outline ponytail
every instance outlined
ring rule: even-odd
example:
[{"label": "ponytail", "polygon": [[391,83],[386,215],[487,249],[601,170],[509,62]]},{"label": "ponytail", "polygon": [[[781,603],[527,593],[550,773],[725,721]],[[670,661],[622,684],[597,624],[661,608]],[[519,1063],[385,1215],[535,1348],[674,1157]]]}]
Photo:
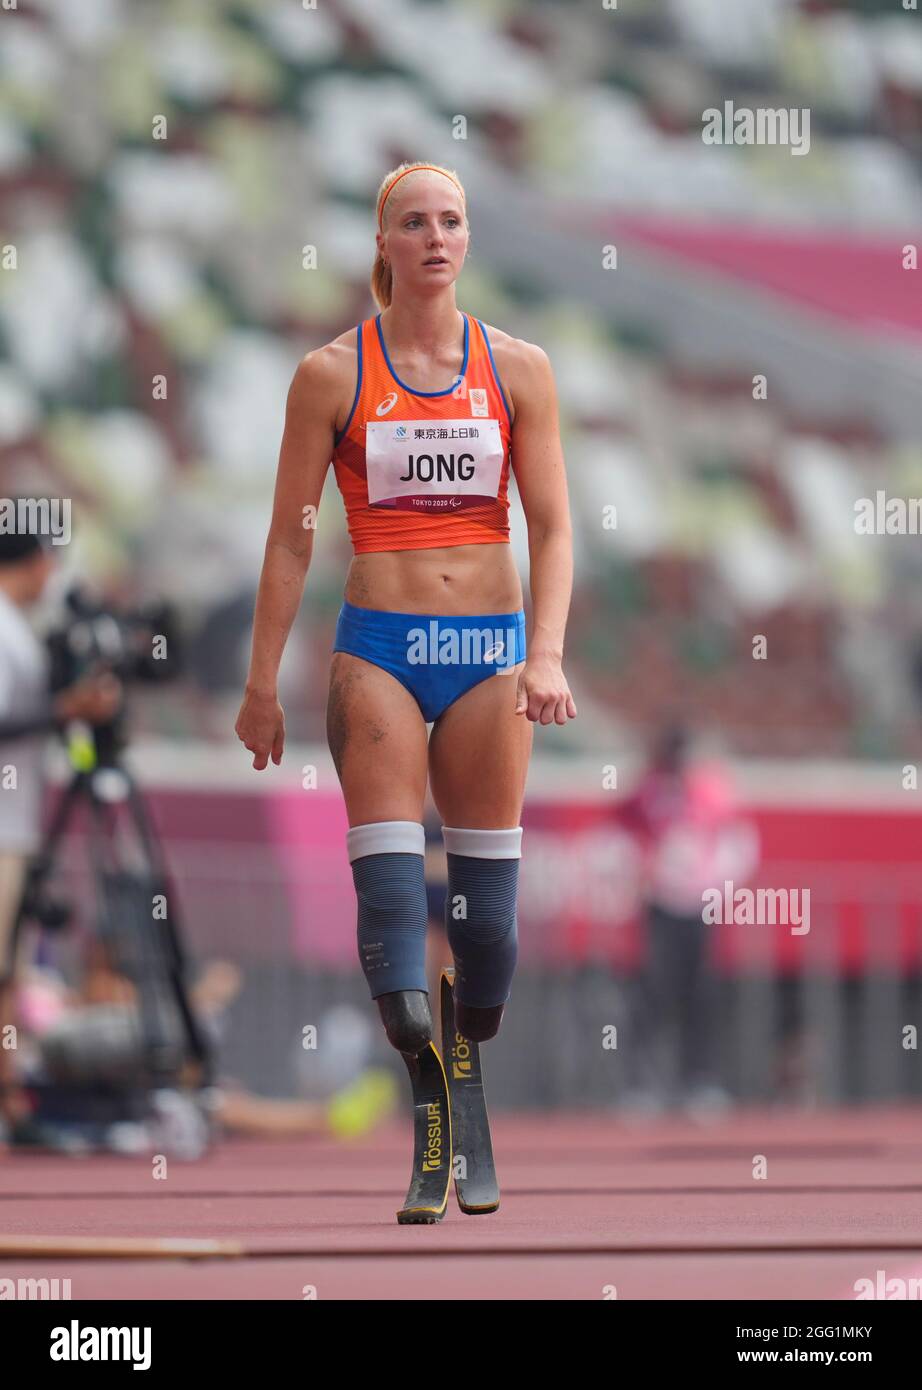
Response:
[{"label": "ponytail", "polygon": [[381,310],[385,309],[390,306],[392,300],[393,282],[392,270],[390,264],[385,262],[379,249],[376,255],[375,261],[372,269],[370,283],[372,295]]}]

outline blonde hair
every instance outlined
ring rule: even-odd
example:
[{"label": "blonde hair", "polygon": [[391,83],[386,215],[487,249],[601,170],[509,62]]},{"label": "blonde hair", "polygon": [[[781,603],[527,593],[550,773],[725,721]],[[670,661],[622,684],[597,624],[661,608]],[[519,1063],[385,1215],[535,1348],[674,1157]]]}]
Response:
[{"label": "blonde hair", "polygon": [[[376,199],[376,211],[379,229],[383,230],[383,215],[387,195],[391,186],[404,175],[416,171],[431,171],[444,175],[455,183],[461,193],[463,205],[465,201],[464,189],[456,172],[443,166],[421,161],[403,163],[386,174],[379,187]],[[392,268],[389,262],[385,261],[378,247],[371,273],[370,284],[372,294],[380,309],[386,309],[392,302],[393,286]],[[470,230],[465,207],[464,211],[466,227]]]}]

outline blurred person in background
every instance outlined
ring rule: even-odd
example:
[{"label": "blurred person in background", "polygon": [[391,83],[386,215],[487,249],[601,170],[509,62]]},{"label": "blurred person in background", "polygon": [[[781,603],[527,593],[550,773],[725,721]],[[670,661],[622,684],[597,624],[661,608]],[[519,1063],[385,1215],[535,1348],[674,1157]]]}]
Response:
[{"label": "blurred person in background", "polygon": [[725,1108],[730,1099],[715,1073],[717,1023],[714,975],[710,959],[711,933],[703,918],[703,893],[731,880],[739,886],[753,875],[760,852],[756,830],[738,811],[728,772],[719,763],[692,758],[689,731],[678,721],[665,727],[654,742],[648,769],[622,808],[626,826],[639,838],[643,857],[642,919],[644,959],[636,981],[633,1048],[634,1087],[625,1098],[626,1109],[659,1111],[675,1100],[691,1112],[704,1114]]},{"label": "blurred person in background", "polygon": [[6,1031],[16,1020],[12,1017],[16,963],[12,958],[12,939],[24,891],[30,859],[41,843],[44,744],[48,736],[74,719],[97,725],[112,719],[122,699],[121,683],[111,674],[90,675],[56,694],[51,693],[46,651],[31,626],[26,614],[39,602],[54,571],[54,556],[38,534],[19,532],[0,535],[0,1131],[13,1126],[29,1112],[28,1103],[14,1084],[13,1034]]}]

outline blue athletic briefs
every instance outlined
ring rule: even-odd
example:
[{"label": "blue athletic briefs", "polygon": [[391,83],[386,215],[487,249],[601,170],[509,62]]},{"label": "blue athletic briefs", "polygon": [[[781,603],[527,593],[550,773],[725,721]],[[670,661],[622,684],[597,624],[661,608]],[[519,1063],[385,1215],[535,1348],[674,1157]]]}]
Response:
[{"label": "blue athletic briefs", "polygon": [[340,611],[333,650],[350,653],[392,673],[416,699],[427,724],[438,718],[456,699],[483,680],[510,670],[526,658],[525,612],[471,616],[420,615],[367,609],[344,602]]}]

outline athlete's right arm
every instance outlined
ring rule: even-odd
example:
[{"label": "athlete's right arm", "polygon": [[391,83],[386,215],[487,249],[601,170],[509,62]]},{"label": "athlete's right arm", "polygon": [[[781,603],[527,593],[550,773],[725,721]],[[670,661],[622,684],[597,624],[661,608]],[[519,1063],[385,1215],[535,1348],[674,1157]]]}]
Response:
[{"label": "athlete's right arm", "polygon": [[310,353],[298,365],[289,392],[274,495],[273,509],[256,599],[250,666],[244,698],[235,728],[237,735],[254,756],[253,768],[264,770],[270,756],[277,765],[281,760],[285,733],[283,712],[277,696],[278,670],[288,636],[299,606],[312,553],[315,524],[323,485],[332,456],[337,406],[340,392],[341,353],[332,354],[329,348]]}]

